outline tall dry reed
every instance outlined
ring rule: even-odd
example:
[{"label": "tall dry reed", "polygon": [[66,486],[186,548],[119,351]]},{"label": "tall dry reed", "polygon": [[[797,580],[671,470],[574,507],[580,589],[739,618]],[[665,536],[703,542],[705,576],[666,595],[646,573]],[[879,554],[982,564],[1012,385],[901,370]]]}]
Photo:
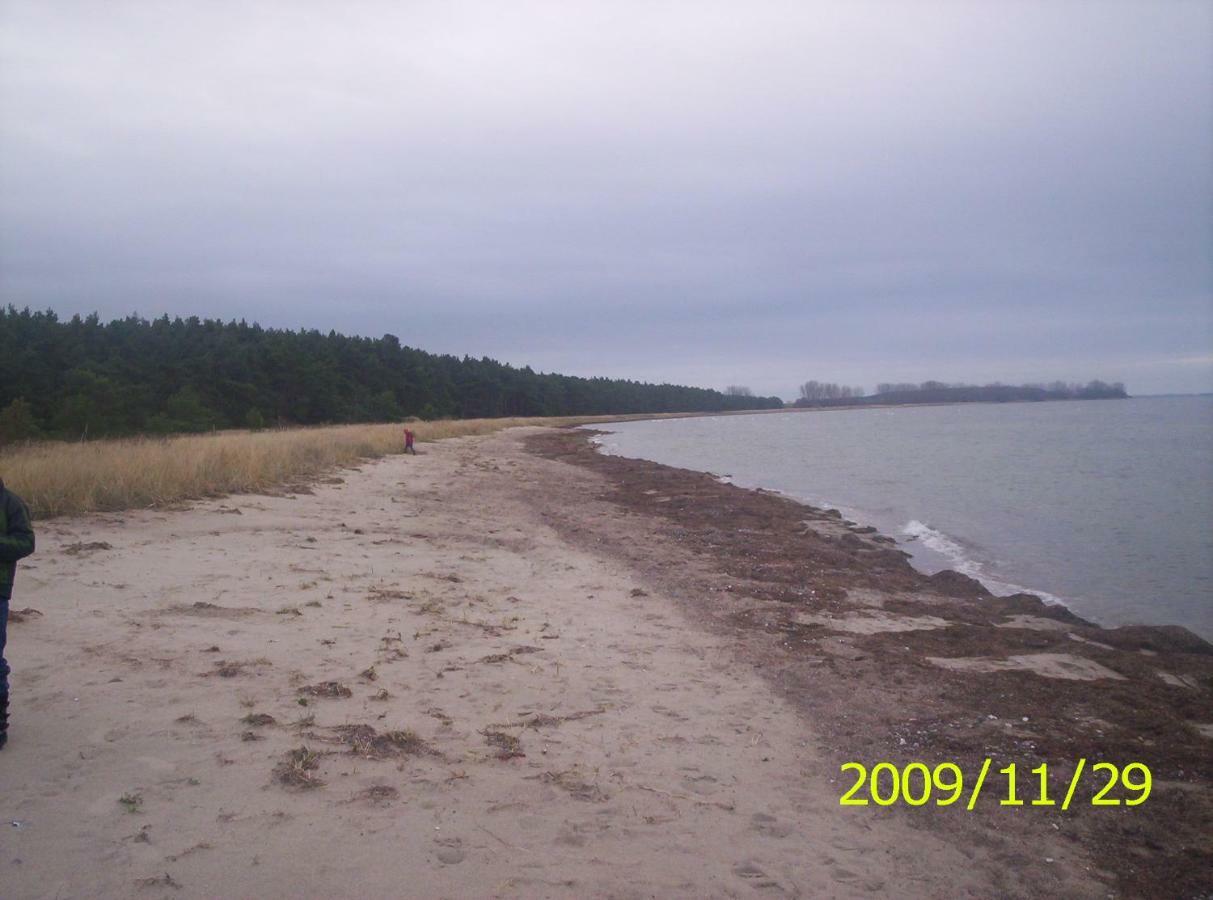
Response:
[{"label": "tall dry reed", "polygon": [[[325,472],[402,451],[402,426],[397,424],[370,424],[164,437],[145,437],[75,443],[41,442],[0,450],[0,476],[9,488],[26,500],[37,518],[155,506],[233,493],[261,491],[317,477]],[[576,424],[592,420],[587,418],[516,418],[419,422],[411,425],[419,441],[483,434],[514,426]]]}]

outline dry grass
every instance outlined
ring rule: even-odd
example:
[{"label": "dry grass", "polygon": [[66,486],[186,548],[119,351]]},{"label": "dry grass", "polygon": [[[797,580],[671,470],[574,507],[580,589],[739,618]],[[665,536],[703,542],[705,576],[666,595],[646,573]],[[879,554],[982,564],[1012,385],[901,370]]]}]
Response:
[{"label": "dry grass", "polygon": [[316,772],[319,765],[319,754],[303,746],[289,751],[274,771],[274,778],[284,786],[301,789],[310,789],[322,786],[324,783]]},{"label": "dry grass", "polygon": [[299,693],[314,697],[344,699],[352,696],[352,691],[344,685],[335,681],[327,681],[299,688]]},{"label": "dry grass", "polygon": [[[390,423],[269,430],[256,432],[228,431],[209,434],[78,442],[41,442],[0,448],[0,476],[9,488],[26,500],[37,518],[152,507],[231,494],[265,492],[330,477],[334,470],[403,451],[402,424]],[[473,419],[411,423],[418,442],[485,434],[516,426],[560,426],[650,418],[678,417],[697,414],[676,413],[655,415]]]},{"label": "dry grass", "polygon": [[406,729],[377,733],[373,726],[359,724],[337,726],[334,730],[349,747],[351,753],[366,759],[385,759],[417,755],[438,755],[429,745],[413,731]]},{"label": "dry grass", "polygon": [[[0,475],[10,489],[25,499],[37,518],[157,506],[235,493],[262,492],[326,476],[335,469],[402,451],[402,426],[397,424],[322,427],[155,438],[151,437],[74,443],[45,442],[7,448],[0,452]],[[516,418],[419,422],[411,426],[420,442],[487,433],[513,426],[573,424],[585,419]]]},{"label": "dry grass", "polygon": [[500,760],[507,760],[515,758],[524,758],[526,755],[522,748],[520,739],[516,736],[494,730],[488,730],[481,732],[485,738],[486,743],[496,751],[494,755]]}]

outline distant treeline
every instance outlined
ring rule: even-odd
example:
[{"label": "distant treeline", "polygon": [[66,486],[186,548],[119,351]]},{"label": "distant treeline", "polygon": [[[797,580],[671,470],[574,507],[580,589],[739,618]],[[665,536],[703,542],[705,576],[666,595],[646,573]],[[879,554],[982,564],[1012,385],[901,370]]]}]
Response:
[{"label": "distant treeline", "polygon": [[881,383],[874,394],[866,395],[863,389],[813,381],[800,385],[800,398],[793,404],[798,407],[817,406],[975,402],[1007,402],[1123,398],[1128,396],[1122,382],[1109,383],[1096,380],[1083,384],[1057,381],[1047,384],[1033,384],[1014,386],[995,383],[983,386],[929,381],[920,384],[904,383]]},{"label": "distant treeline", "polygon": [[0,442],[37,437],[72,438],[200,431],[220,428],[399,420],[413,415],[420,418],[579,415],[741,410],[782,407],[782,400],[683,386],[540,373],[487,359],[438,355],[404,346],[391,334],[379,338],[349,337],[332,332],[277,330],[240,322],[162,317],[152,321],[133,316],[105,324],[95,315],[62,321],[53,313],[9,308],[0,311]]}]

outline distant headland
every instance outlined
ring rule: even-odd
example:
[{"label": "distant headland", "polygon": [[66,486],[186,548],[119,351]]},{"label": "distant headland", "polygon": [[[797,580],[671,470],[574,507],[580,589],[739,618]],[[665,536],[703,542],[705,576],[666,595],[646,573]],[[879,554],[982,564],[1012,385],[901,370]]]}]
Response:
[{"label": "distant headland", "polygon": [[904,383],[879,383],[875,394],[866,394],[863,389],[810,380],[800,386],[800,397],[792,404],[797,407],[817,407],[871,405],[898,405],[978,402],[990,403],[1009,402],[1030,402],[1060,400],[1121,399],[1129,397],[1123,383],[1093,380],[1085,384],[1056,381],[1048,384],[1028,384],[1016,386],[997,383],[981,385],[927,381],[920,384]]}]

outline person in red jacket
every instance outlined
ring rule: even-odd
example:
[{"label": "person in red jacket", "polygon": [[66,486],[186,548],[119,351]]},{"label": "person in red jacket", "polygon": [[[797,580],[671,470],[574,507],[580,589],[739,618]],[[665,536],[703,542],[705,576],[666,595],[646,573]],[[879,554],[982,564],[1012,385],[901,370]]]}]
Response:
[{"label": "person in red jacket", "polygon": [[416,455],[414,444],[415,434],[410,428],[404,428],[405,452]]}]

